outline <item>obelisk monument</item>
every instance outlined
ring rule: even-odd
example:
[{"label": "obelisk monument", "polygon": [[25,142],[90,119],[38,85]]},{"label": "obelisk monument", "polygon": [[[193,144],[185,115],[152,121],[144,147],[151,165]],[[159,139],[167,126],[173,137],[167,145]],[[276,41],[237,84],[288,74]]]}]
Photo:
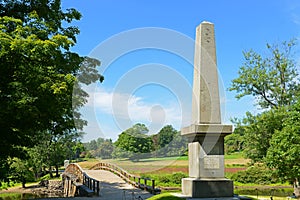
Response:
[{"label": "obelisk monument", "polygon": [[182,194],[188,196],[198,198],[206,198],[233,197],[233,182],[224,177],[224,137],[232,132],[232,125],[221,125],[220,99],[219,94],[218,73],[216,59],[216,50],[214,28],[212,23],[203,21],[197,28],[196,33],[194,64],[194,79],[193,86],[192,109],[192,125],[186,127],[181,130],[181,135],[188,137],[189,142],[188,146],[189,168],[189,178],[182,179]]}]

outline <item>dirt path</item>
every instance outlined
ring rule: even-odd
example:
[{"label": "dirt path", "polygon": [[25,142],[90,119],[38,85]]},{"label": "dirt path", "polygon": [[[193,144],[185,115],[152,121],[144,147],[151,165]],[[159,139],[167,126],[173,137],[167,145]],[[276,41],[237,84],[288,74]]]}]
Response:
[{"label": "dirt path", "polygon": [[146,199],[152,196],[154,196],[148,192],[138,189],[127,183],[122,179],[114,174],[110,172],[102,170],[85,170],[86,173],[90,176],[100,181],[101,181],[100,195],[101,196],[96,198],[102,200],[111,200],[113,199],[118,200],[118,199],[122,200],[128,199],[126,200],[133,199],[138,199],[138,197],[142,197],[139,199]]}]

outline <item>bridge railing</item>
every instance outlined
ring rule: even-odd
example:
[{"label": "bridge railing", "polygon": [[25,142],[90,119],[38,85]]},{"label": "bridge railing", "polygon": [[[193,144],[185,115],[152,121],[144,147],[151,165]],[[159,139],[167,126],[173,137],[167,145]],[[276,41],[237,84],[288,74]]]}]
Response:
[{"label": "bridge railing", "polygon": [[[65,170],[64,175],[63,173],[64,185],[64,192],[66,196],[74,196],[78,193],[87,193],[83,195],[85,195],[90,196],[92,192],[93,193],[99,196],[100,192],[100,181],[97,180],[87,175],[84,171],[79,165],[75,163],[72,163],[68,165],[68,166]],[[87,187],[87,188],[81,186],[83,185]],[[81,195],[79,194],[79,196],[83,196]],[[84,190],[82,191],[79,190]]]},{"label": "bridge railing", "polygon": [[147,178],[141,178],[143,177],[133,175],[129,173],[125,170],[120,167],[117,166],[117,165],[105,162],[102,162],[98,163],[89,169],[95,169],[93,170],[99,169],[109,171],[115,174],[120,177],[126,182],[138,188],[140,188],[148,191],[154,194],[155,194],[160,191],[159,189],[155,188],[155,180]]}]

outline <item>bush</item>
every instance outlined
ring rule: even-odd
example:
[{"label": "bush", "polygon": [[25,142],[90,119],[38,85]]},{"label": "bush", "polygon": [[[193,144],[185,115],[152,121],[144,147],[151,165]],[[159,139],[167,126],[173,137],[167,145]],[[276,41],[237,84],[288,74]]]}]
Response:
[{"label": "bush", "polygon": [[253,165],[255,166],[251,166],[244,171],[240,171],[231,175],[230,176],[229,178],[235,181],[237,181],[241,183],[247,183],[262,184],[262,185],[275,183],[279,182],[279,179],[274,175],[273,171],[264,166],[258,165]]},{"label": "bush", "polygon": [[144,174],[143,173],[142,178],[147,178],[154,179],[156,181],[156,185],[159,186],[168,186],[166,187],[180,186],[181,184],[181,179],[187,177],[187,174],[180,172],[175,172],[177,173],[169,174],[155,174],[157,175],[149,174]]},{"label": "bush", "polygon": [[173,173],[171,176],[171,181],[170,182],[177,184],[181,184],[181,179],[187,177],[187,175],[181,172],[175,172],[177,173]]}]

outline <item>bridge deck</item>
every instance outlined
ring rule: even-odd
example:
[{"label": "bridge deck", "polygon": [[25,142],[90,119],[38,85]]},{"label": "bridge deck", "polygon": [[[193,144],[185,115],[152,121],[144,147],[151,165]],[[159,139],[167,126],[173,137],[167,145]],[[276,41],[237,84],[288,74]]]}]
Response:
[{"label": "bridge deck", "polygon": [[[138,199],[139,195],[140,197],[141,195],[142,199],[146,199],[152,196],[154,196],[148,192],[138,189],[127,183],[122,179],[114,174],[108,171],[102,170],[84,170],[88,175],[89,176],[100,181],[101,181],[100,197],[97,197],[97,199],[106,200],[110,200],[114,199],[116,200],[121,199],[119,200],[126,199],[132,199],[132,192],[134,192],[135,199]],[[126,197],[123,196],[125,195]]]}]

